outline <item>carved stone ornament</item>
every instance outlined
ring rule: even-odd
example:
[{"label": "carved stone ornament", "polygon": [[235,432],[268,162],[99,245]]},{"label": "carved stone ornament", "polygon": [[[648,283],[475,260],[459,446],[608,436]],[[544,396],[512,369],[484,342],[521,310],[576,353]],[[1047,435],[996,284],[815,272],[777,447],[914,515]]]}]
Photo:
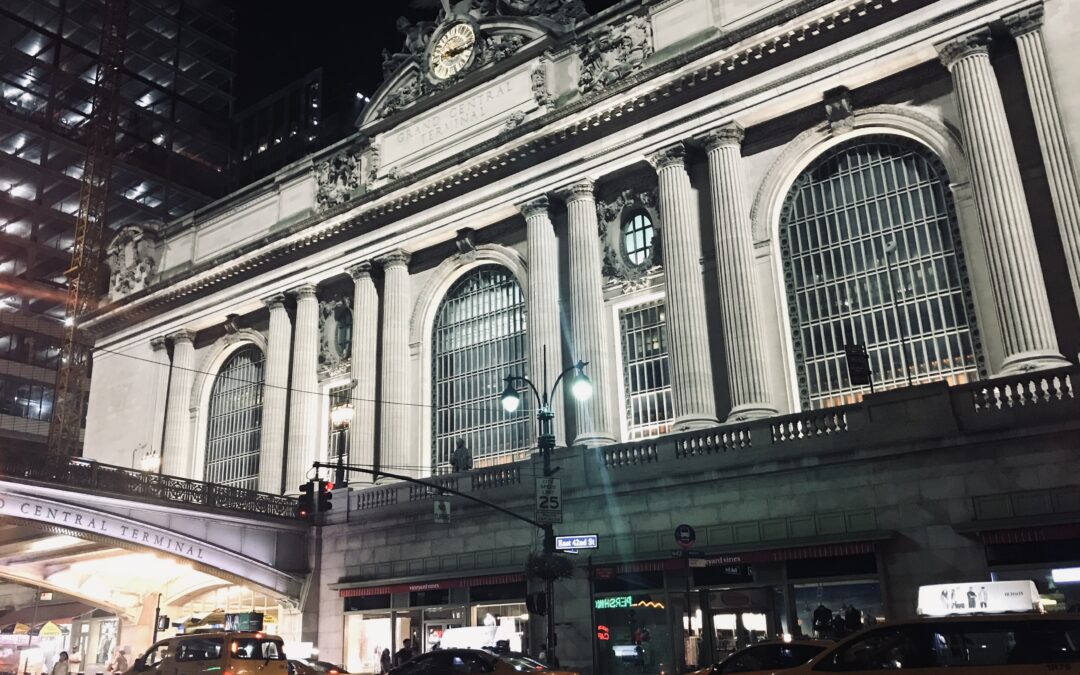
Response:
[{"label": "carved stone ornament", "polygon": [[588,16],[584,0],[460,0],[451,5],[451,15],[460,16],[469,16],[475,19],[511,16],[544,19],[567,27],[579,20]]},{"label": "carved stone ornament", "polygon": [[977,55],[988,55],[991,42],[991,35],[988,29],[982,29],[956,38],[937,47],[939,58],[944,66],[950,70],[960,60],[967,57]]},{"label": "carved stone ornament", "polygon": [[[597,202],[599,233],[602,245],[602,272],[607,279],[620,285],[628,292],[644,286],[661,271],[661,235],[656,187],[635,186],[625,189],[610,199]],[[653,227],[650,255],[643,263],[637,264],[628,257],[623,230],[624,223],[636,213],[641,212],[649,218]]]},{"label": "carved stone ornament", "polygon": [[352,314],[352,298],[347,294],[342,293],[319,302],[319,369],[336,373],[341,368],[348,365],[351,354]]},{"label": "carved stone ornament", "polygon": [[854,128],[855,119],[850,90],[845,87],[839,87],[825,92],[824,97],[825,116],[831,131],[835,135],[847,132]]},{"label": "carved stone ornament", "polygon": [[631,16],[621,23],[613,25],[607,31],[586,42],[580,54],[581,64],[581,72],[578,83],[579,89],[583,94],[602,92],[641,69],[644,63],[653,52],[651,28],[648,18],[644,16]]},{"label": "carved stone ornament", "polygon": [[364,181],[361,157],[356,153],[349,151],[342,151],[316,166],[317,187],[316,200],[317,209],[321,211],[345,202],[358,190],[362,187]]},{"label": "carved stone ornament", "polygon": [[162,253],[160,243],[159,220],[139,225],[127,225],[121,228],[106,250],[107,263],[111,271],[109,293],[110,299],[116,300],[144,289],[155,280]]},{"label": "carved stone ornament", "polygon": [[1044,20],[1044,8],[1041,3],[1023,9],[1012,14],[1003,17],[1003,22],[1013,37],[1017,37],[1038,30],[1042,27]]},{"label": "carved stone ornament", "polygon": [[554,98],[547,88],[547,71],[545,59],[541,59],[537,67],[532,70],[531,75],[532,87],[534,98],[538,106],[549,109],[554,107]]}]

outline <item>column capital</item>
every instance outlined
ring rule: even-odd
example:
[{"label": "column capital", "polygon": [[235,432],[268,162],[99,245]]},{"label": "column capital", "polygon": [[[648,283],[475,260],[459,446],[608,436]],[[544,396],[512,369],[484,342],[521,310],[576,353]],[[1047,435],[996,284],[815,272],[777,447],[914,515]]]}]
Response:
[{"label": "column capital", "polygon": [[549,217],[549,198],[545,195],[541,195],[516,205],[525,217],[528,218],[541,215]]},{"label": "column capital", "polygon": [[991,36],[988,28],[984,28],[955,38],[947,42],[936,45],[940,60],[946,68],[951,70],[956,63],[966,57],[978,55],[988,55],[991,41]]},{"label": "column capital", "polygon": [[388,269],[396,267],[407,267],[411,259],[411,254],[403,249],[396,249],[376,259],[381,264],[384,269]]},{"label": "column capital", "polygon": [[270,310],[283,309],[287,297],[282,293],[277,293],[262,299],[262,301]]},{"label": "column capital", "polygon": [[745,137],[745,130],[741,125],[736,122],[731,122],[709,131],[699,137],[703,143],[707,152],[711,152],[716,149],[726,146],[733,146],[740,147]]},{"label": "column capital", "polygon": [[1003,22],[1010,33],[1015,38],[1039,30],[1042,26],[1044,22],[1044,5],[1040,2],[1039,4],[1033,5],[1007,15],[1003,16]]},{"label": "column capital", "polygon": [[595,200],[595,181],[588,178],[584,178],[572,184],[559,189],[555,192],[559,197],[568,203],[582,199],[588,199]]},{"label": "column capital", "polygon": [[306,283],[289,290],[289,294],[295,295],[298,300],[302,298],[310,297],[314,298],[316,296],[317,286],[311,283]]},{"label": "column capital", "polygon": [[371,278],[372,270],[372,261],[364,261],[354,265],[350,266],[346,268],[346,272],[351,276],[354,281]]},{"label": "column capital", "polygon": [[166,349],[166,342],[167,338],[164,336],[158,336],[151,338],[150,343],[152,350],[156,351],[160,351]]},{"label": "column capital", "polygon": [[182,342],[193,342],[195,335],[193,331],[186,329],[180,329],[168,335],[168,338],[175,344]]},{"label": "column capital", "polygon": [[681,141],[673,144],[648,155],[646,159],[657,171],[674,166],[685,168],[686,152],[685,144]]}]

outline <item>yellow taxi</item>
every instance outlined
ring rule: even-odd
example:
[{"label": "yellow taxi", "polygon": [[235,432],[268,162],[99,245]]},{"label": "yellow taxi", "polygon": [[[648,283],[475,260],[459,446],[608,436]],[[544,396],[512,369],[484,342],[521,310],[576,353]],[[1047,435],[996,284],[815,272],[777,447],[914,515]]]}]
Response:
[{"label": "yellow taxi", "polygon": [[857,674],[879,673],[883,670],[910,670],[922,675],[957,675],[959,668],[981,675],[1063,672],[1080,672],[1080,614],[1032,614],[969,615],[926,618],[880,625],[861,632],[835,645],[812,659],[808,664],[786,671],[784,675],[803,675],[839,672]]},{"label": "yellow taxi", "polygon": [[806,663],[832,645],[832,641],[808,639],[788,639],[761,642],[737,651],[714,665],[698,670],[690,675],[724,675],[728,673],[741,673],[749,675],[760,675],[790,669]]},{"label": "yellow taxi", "polygon": [[288,675],[288,664],[280,637],[257,632],[206,632],[187,635],[181,635],[159,641],[134,660],[127,673],[131,675],[218,675]]}]

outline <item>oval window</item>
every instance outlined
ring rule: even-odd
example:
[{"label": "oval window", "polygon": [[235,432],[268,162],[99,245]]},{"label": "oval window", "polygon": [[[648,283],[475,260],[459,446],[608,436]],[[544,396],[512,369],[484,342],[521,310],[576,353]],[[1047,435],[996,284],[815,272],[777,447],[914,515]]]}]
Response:
[{"label": "oval window", "polygon": [[648,214],[642,211],[637,211],[625,220],[623,226],[623,237],[625,254],[629,263],[635,266],[641,266],[646,264],[651,260],[654,231],[653,224]]}]

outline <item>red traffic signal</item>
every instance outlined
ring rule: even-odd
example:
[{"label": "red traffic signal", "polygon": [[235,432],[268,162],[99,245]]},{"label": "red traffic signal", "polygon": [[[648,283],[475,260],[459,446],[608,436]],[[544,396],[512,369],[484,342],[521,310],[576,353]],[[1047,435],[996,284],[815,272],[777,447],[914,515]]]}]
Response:
[{"label": "red traffic signal", "polygon": [[327,512],[333,508],[332,502],[333,494],[333,482],[319,480],[319,489],[317,501],[317,512]]},{"label": "red traffic signal", "polygon": [[314,496],[315,486],[314,480],[299,486],[300,494],[297,504],[296,511],[296,516],[301,519],[313,520],[316,512],[316,508]]}]

